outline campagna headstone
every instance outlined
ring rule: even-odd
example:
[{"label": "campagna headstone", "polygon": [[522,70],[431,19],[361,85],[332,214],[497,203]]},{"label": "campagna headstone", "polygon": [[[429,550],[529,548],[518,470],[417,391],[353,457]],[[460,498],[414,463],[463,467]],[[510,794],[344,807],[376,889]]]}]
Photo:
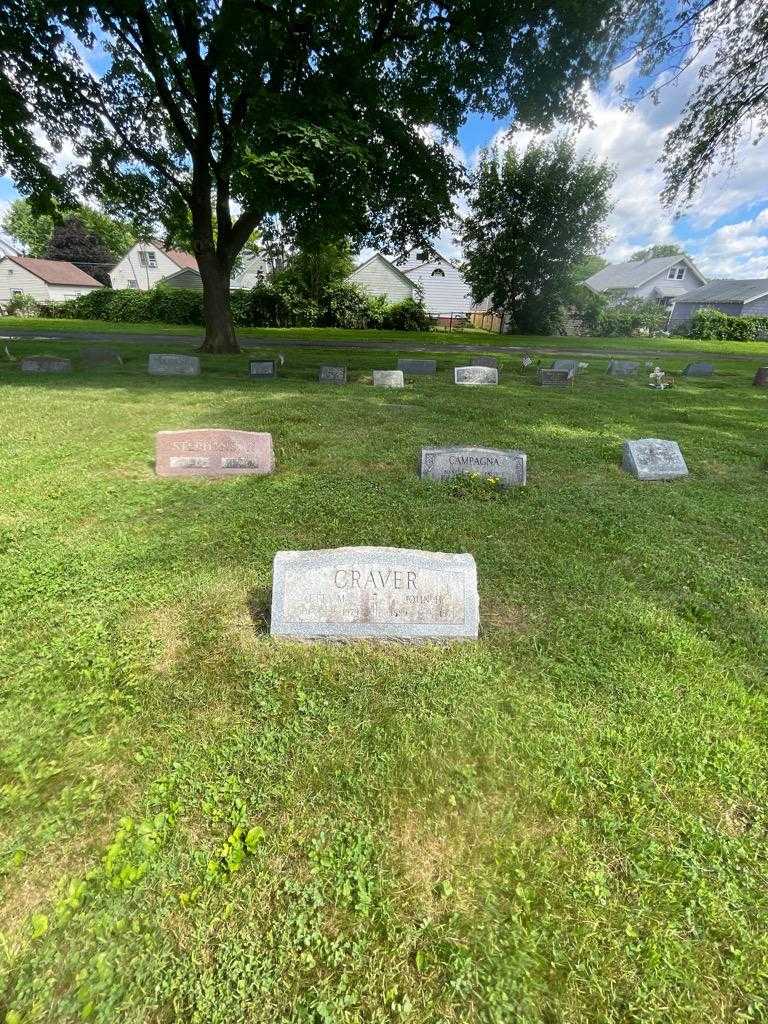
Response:
[{"label": "campagna headstone", "polygon": [[396,388],[404,388],[404,373],[400,370],[373,370],[373,384],[375,387]]},{"label": "campagna headstone", "polygon": [[715,368],[713,364],[702,362],[695,362],[687,365],[682,371],[682,375],[688,377],[695,377],[704,378],[712,376],[715,372]]},{"label": "campagna headstone", "polygon": [[272,379],[276,377],[275,360],[251,360],[249,363],[249,377],[252,379]]},{"label": "campagna headstone", "polygon": [[155,469],[158,476],[182,476],[222,477],[245,475],[264,475],[272,472],[274,468],[274,456],[271,434],[227,429],[192,429],[177,431],[161,431],[156,434],[156,454]]},{"label": "campagna headstone", "polygon": [[400,358],[397,363],[397,369],[408,375],[432,375],[436,374],[436,360]]},{"label": "campagna headstone", "polygon": [[199,357],[176,354],[162,354],[154,353],[149,355],[148,366],[149,375],[190,376],[199,376],[201,371]]},{"label": "campagna headstone", "polygon": [[527,456],[524,452],[515,450],[502,450],[478,446],[422,447],[421,454],[421,478],[441,481],[461,475],[476,474],[485,477],[496,478],[505,486],[526,485]]},{"label": "campagna headstone", "polygon": [[475,560],[470,554],[450,554],[385,547],[347,547],[313,551],[280,551],[274,558],[271,627],[271,635],[307,639],[391,639],[403,641],[468,639],[477,637],[479,621],[479,603]]},{"label": "campagna headstone", "polygon": [[97,347],[83,349],[81,355],[81,359],[84,366],[88,368],[93,368],[119,366],[123,365],[123,359],[119,352],[112,349]]},{"label": "campagna headstone", "polygon": [[678,443],[673,441],[653,438],[630,440],[623,443],[623,468],[640,480],[667,480],[687,476],[688,469]]},{"label": "campagna headstone", "polygon": [[563,387],[571,383],[573,376],[570,371],[551,368],[540,368],[537,372],[537,382],[539,386],[546,387]]},{"label": "campagna headstone", "polygon": [[633,376],[639,371],[639,363],[625,360],[612,360],[608,362],[607,372],[611,377],[624,378]]},{"label": "campagna headstone", "polygon": [[48,356],[30,356],[22,358],[20,366],[21,372],[29,374],[44,373],[69,373],[72,369],[72,363],[70,359],[60,357]]},{"label": "campagna headstone", "polygon": [[556,371],[567,371],[571,377],[575,377],[579,370],[579,365],[578,361],[574,360],[560,359],[562,360],[555,360],[551,368]]},{"label": "campagna headstone", "polygon": [[768,366],[758,368],[753,381],[753,386],[768,387]]},{"label": "campagna headstone", "polygon": [[320,383],[337,384],[346,384],[347,380],[347,367],[324,365],[320,367],[318,378]]},{"label": "campagna headstone", "polygon": [[498,368],[472,365],[470,366],[454,367],[454,383],[460,385],[498,385]]},{"label": "campagna headstone", "polygon": [[480,366],[498,369],[499,367],[498,357],[481,355],[472,357],[470,361],[472,366]]}]

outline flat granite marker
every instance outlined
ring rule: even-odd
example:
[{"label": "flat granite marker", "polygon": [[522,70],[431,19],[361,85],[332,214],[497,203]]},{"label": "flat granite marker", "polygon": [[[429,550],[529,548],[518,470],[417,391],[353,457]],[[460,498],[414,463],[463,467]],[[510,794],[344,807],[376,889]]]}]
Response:
[{"label": "flat granite marker", "polygon": [[274,379],[276,376],[275,364],[274,360],[251,360],[249,363],[249,377],[252,379]]},{"label": "flat granite marker", "polygon": [[454,383],[460,385],[498,385],[498,369],[491,367],[472,365],[470,366],[454,367]]},{"label": "flat granite marker", "polygon": [[80,355],[81,359],[84,365],[88,368],[119,366],[123,365],[123,360],[119,352],[109,349],[97,347],[83,349]]},{"label": "flat granite marker", "polygon": [[475,356],[471,358],[470,362],[472,366],[480,366],[498,369],[499,365],[498,358],[494,356],[484,356]]},{"label": "flat granite marker", "polygon": [[346,384],[347,380],[347,367],[324,365],[320,367],[318,378],[319,383],[336,384]]},{"label": "flat granite marker", "polygon": [[271,434],[215,428],[174,431],[161,431],[156,434],[156,458],[155,467],[158,477],[183,477],[198,476],[214,478],[243,475],[265,475],[274,471],[274,456]]},{"label": "flat granite marker", "polygon": [[498,478],[505,486],[526,485],[527,456],[524,452],[516,450],[502,450],[477,446],[439,447],[421,448],[421,479],[447,480],[459,475],[476,474],[486,477]]},{"label": "flat granite marker", "polygon": [[397,369],[408,375],[436,375],[436,360],[399,358],[397,364]]},{"label": "flat granite marker", "polygon": [[687,476],[688,470],[678,443],[673,441],[653,438],[624,441],[623,447],[623,468],[640,480],[667,480]]},{"label": "flat granite marker", "polygon": [[768,387],[768,366],[766,366],[758,369],[753,380],[753,386]]},{"label": "flat granite marker", "polygon": [[373,370],[373,384],[375,387],[396,388],[404,388],[404,373],[400,370]]},{"label": "flat granite marker", "polygon": [[712,376],[715,371],[714,365],[702,362],[695,362],[687,365],[683,370],[681,375],[688,377],[695,377],[704,378]]},{"label": "flat granite marker", "polygon": [[451,554],[386,547],[346,547],[312,551],[279,551],[274,558],[271,622],[271,635],[304,639],[390,639],[403,641],[469,639],[478,637],[479,603],[475,560],[470,554]]},{"label": "flat granite marker", "polygon": [[175,354],[159,354],[155,353],[149,355],[148,364],[148,371],[150,375],[191,376],[197,376],[201,374],[200,361],[198,357]]},{"label": "flat granite marker", "polygon": [[638,372],[640,364],[636,362],[610,359],[608,365],[606,373],[613,377],[623,378],[633,376]]},{"label": "flat granite marker", "polygon": [[60,357],[48,356],[29,356],[22,359],[20,365],[21,372],[30,374],[43,373],[68,373],[72,371],[72,363],[70,359]]},{"label": "flat granite marker", "polygon": [[551,368],[540,368],[537,372],[537,382],[539,386],[546,387],[561,387],[566,386],[573,381],[573,375],[571,371]]}]

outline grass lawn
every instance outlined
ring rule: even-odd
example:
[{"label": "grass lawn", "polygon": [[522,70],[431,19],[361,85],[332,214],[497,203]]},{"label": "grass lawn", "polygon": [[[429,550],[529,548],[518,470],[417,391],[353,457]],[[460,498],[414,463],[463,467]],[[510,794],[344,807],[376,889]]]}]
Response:
[{"label": "grass lawn", "polygon": [[[538,389],[510,357],[497,388],[458,388],[447,382],[451,356],[439,356],[440,377],[388,392],[361,382],[377,362],[359,352],[291,351],[281,379],[255,384],[244,379],[246,358],[203,359],[208,372],[198,379],[150,379],[143,370],[150,346],[124,344],[125,368],[37,378],[0,364],[0,568],[2,961],[0,1017],[7,1024],[241,1024],[386,1024],[628,1024],[768,1021],[768,642],[767,391],[751,387],[752,365],[724,361],[713,380],[682,381],[669,393],[607,379],[600,360],[568,391]],[[271,640],[264,624],[275,550],[374,544],[474,553],[481,589],[481,639],[457,646],[311,645]],[[217,481],[156,479],[152,464],[155,431],[203,425],[272,431],[278,463],[274,476]],[[529,487],[488,498],[417,478],[420,445],[458,441],[524,449],[529,455]],[[621,440],[645,435],[679,440],[692,475],[675,483],[640,484],[619,469]],[[347,363],[352,383],[342,389],[313,382],[321,362]],[[13,344],[18,354],[41,352],[40,342]]]}]

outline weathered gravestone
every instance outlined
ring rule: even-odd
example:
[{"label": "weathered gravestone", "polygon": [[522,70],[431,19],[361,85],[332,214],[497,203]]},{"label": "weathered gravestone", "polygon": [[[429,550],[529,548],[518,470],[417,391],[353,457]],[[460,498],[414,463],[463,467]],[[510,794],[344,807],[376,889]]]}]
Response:
[{"label": "weathered gravestone", "polygon": [[622,378],[633,376],[639,371],[639,363],[630,361],[611,359],[608,364],[607,374],[613,377]]},{"label": "weathered gravestone", "polygon": [[70,359],[59,357],[40,355],[42,356],[30,356],[22,358],[20,366],[21,372],[30,374],[43,373],[69,373],[72,369],[72,363]]},{"label": "weathered gravestone", "polygon": [[498,370],[499,366],[498,358],[494,356],[482,356],[475,356],[471,358],[470,362],[472,366],[490,367]]},{"label": "weathered gravestone", "polygon": [[679,446],[676,442],[655,438],[635,439],[623,443],[623,468],[640,480],[668,480],[688,475],[688,470]]},{"label": "weathered gravestone", "polygon": [[758,368],[753,381],[753,386],[768,387],[768,366]]},{"label": "weathered gravestone", "polygon": [[320,367],[318,379],[320,383],[339,384],[346,384],[347,380],[347,367],[324,365]]},{"label": "weathered gravestone", "polygon": [[539,386],[546,387],[561,387],[566,386],[572,381],[573,377],[570,371],[551,368],[540,368],[537,372],[537,382]]},{"label": "weathered gravestone", "polygon": [[567,371],[572,378],[576,376],[579,370],[579,365],[578,361],[574,360],[561,359],[553,362],[551,369],[558,371]]},{"label": "weathered gravestone", "polygon": [[98,347],[83,349],[81,353],[81,358],[83,365],[87,368],[94,368],[115,366],[119,366],[123,365],[123,360],[120,354],[115,350]]},{"label": "weathered gravestone", "polygon": [[527,456],[524,452],[515,450],[502,450],[477,446],[423,447],[421,453],[421,478],[440,481],[447,480],[459,475],[476,474],[486,477],[497,478],[504,486],[525,485],[526,479]]},{"label": "weathered gravestone", "polygon": [[200,361],[198,357],[175,354],[149,354],[148,371],[150,375],[194,376],[201,375]]},{"label": "weathered gravestone", "polygon": [[155,467],[157,475],[165,477],[174,476],[222,477],[244,475],[264,475],[272,472],[274,468],[274,456],[271,434],[227,429],[193,429],[177,431],[161,431],[156,434],[156,456]]},{"label": "weathered gravestone", "polygon": [[428,359],[419,359],[399,358],[397,364],[397,368],[405,374],[410,375],[432,375],[436,374],[436,361]]},{"label": "weathered gravestone", "polygon": [[375,387],[400,388],[404,388],[404,373],[400,370],[373,370],[373,384]]},{"label": "weathered gravestone", "polygon": [[703,378],[712,376],[715,371],[714,365],[702,362],[695,362],[687,365],[682,371],[682,375],[688,377],[696,377]]},{"label": "weathered gravestone", "polygon": [[275,360],[251,360],[249,363],[249,377],[252,379],[272,379],[276,377]]},{"label": "weathered gravestone", "polygon": [[475,638],[478,634],[479,603],[475,560],[470,554],[451,554],[383,547],[347,547],[313,551],[280,551],[274,558],[271,622],[271,635],[300,638],[329,638],[345,640],[373,638],[407,641]]},{"label": "weathered gravestone", "polygon": [[470,366],[454,367],[454,383],[460,385],[498,385],[498,369],[491,367],[472,365]]}]

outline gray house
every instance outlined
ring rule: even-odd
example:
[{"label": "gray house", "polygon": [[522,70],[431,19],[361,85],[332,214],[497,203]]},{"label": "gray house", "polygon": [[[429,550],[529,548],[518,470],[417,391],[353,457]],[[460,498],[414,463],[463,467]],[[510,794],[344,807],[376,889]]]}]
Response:
[{"label": "gray house", "polygon": [[668,325],[672,328],[690,319],[697,310],[704,308],[715,309],[726,314],[738,316],[747,315],[768,315],[768,279],[730,280],[716,280],[703,287],[687,292],[675,300]]},{"label": "gray house", "polygon": [[706,285],[706,279],[687,256],[673,255],[610,265],[592,275],[582,283],[594,293],[606,295],[618,302],[628,298],[646,298],[655,299],[664,305],[671,305],[676,298],[690,291]]}]

